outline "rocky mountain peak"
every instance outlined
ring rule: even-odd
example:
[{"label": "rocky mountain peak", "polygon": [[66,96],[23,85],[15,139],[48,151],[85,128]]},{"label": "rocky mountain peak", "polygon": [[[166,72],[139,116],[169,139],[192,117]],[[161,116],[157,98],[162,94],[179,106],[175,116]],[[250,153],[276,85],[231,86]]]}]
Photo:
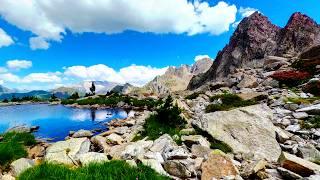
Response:
[{"label": "rocky mountain peak", "polygon": [[318,25],[313,19],[306,15],[299,12],[295,12],[290,18],[287,24],[284,29],[288,30],[291,29],[293,30],[299,28],[317,27]]},{"label": "rocky mountain peak", "polygon": [[314,45],[320,44],[320,26],[312,19],[306,15],[303,14],[299,12],[292,14],[286,26],[282,29],[278,39],[278,42],[279,46],[277,51],[277,55],[289,54],[296,55]]},{"label": "rocky mountain peak", "polygon": [[309,17],[300,13],[294,13],[284,28],[281,28],[271,23],[267,17],[258,12],[255,12],[250,16],[242,20],[232,36],[229,43],[218,54],[211,68],[204,74],[194,77],[190,82],[188,88],[193,89],[201,86],[206,82],[213,80],[218,80],[226,77],[237,68],[244,68],[248,67],[248,64],[255,64],[267,56],[296,56],[305,50],[315,45],[320,44],[320,26],[313,20]]}]

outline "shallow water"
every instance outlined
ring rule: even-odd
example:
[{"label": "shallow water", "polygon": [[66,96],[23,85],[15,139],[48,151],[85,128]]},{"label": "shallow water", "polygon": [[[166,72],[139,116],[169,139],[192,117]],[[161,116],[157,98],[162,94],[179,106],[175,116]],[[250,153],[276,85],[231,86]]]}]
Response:
[{"label": "shallow water", "polygon": [[76,131],[82,129],[90,130],[99,129],[104,129],[108,128],[103,124],[117,118],[122,119],[127,117],[127,113],[121,109],[94,110],[86,109],[79,109],[71,108],[60,105],[51,106],[44,104],[39,104],[37,105],[26,105],[14,106],[0,107],[0,133],[5,132],[9,128],[21,125],[30,126],[40,126],[40,129],[34,133],[38,138],[52,138],[56,141],[63,140],[69,133],[69,131]]}]

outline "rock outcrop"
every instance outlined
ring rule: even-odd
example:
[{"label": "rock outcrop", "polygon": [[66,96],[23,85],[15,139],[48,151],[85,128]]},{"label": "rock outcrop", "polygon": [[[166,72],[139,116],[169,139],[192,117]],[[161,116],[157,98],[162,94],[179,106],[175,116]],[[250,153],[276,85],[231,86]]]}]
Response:
[{"label": "rock outcrop", "polygon": [[264,58],[267,56],[292,56],[297,55],[304,50],[320,43],[320,27],[317,23],[307,16],[300,13],[293,14],[285,27],[281,28],[274,25],[268,20],[268,18],[257,12],[244,19],[239,25],[231,38],[229,43],[223,50],[219,52],[212,66],[206,73],[193,77],[188,86],[188,89],[195,89],[207,82],[214,80],[218,80],[225,77],[236,68],[242,68],[258,64],[263,65]]},{"label": "rock outcrop", "polygon": [[219,111],[217,112],[204,114],[200,119],[192,121],[194,122],[192,123],[202,130],[210,134],[213,138],[222,142],[226,144],[231,147],[232,151],[235,153],[243,154],[248,157],[252,156],[253,159],[266,159],[270,161],[276,161],[280,155],[281,151],[280,147],[275,138],[275,128],[272,122],[272,118],[273,114],[271,110],[266,105],[262,105],[258,104],[260,105],[255,105],[236,109],[229,111]]}]

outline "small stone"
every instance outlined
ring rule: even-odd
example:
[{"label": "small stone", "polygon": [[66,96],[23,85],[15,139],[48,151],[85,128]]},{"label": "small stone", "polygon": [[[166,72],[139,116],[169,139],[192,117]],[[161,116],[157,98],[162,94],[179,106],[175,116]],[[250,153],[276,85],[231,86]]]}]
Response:
[{"label": "small stone", "polygon": [[306,160],[300,158],[294,155],[284,152],[283,151],[281,155],[279,158],[279,162],[283,168],[287,169],[295,173],[305,177],[315,174],[316,171],[320,171],[320,166],[316,164]]},{"label": "small stone", "polygon": [[182,142],[183,142],[189,147],[190,147],[195,144],[196,144],[207,147],[209,148],[210,146],[210,142],[207,141],[207,139],[200,135],[191,135],[187,136],[182,136],[181,138]]},{"label": "small stone", "polygon": [[303,179],[303,177],[291,171],[281,167],[278,167],[277,169],[278,171],[284,178],[292,180],[296,180],[300,179],[299,180]]},{"label": "small stone", "polygon": [[188,152],[189,151],[182,147],[168,147],[163,151],[162,155],[165,160],[182,159],[186,159],[190,156]]},{"label": "small stone", "polygon": [[286,130],[290,132],[296,132],[300,130],[301,129],[299,124],[295,124],[297,125],[290,125],[284,130]]},{"label": "small stone", "polygon": [[195,171],[194,168],[191,171],[190,168],[194,167],[194,162],[190,160],[169,160],[164,163],[164,169],[171,175],[182,178],[188,178],[192,177],[192,173]]},{"label": "small stone", "polygon": [[289,104],[285,104],[284,107],[289,110],[292,111],[294,111],[298,109],[299,107],[299,105],[297,104],[291,103],[287,103]]},{"label": "small stone", "polygon": [[203,180],[207,180],[218,179],[223,178],[223,177],[232,175],[235,176],[239,175],[238,169],[236,168],[232,162],[232,160],[228,157],[221,151],[220,150],[216,150],[209,154],[208,160],[203,163],[202,166],[202,175],[201,179]]},{"label": "small stone", "polygon": [[294,118],[299,119],[304,119],[308,117],[309,115],[305,112],[296,112],[298,113],[294,113],[292,114]]},{"label": "small stone", "polygon": [[106,139],[107,143],[112,144],[118,145],[123,143],[121,142],[125,141],[124,140],[122,137],[114,133],[112,134],[111,134],[107,136],[106,135]]},{"label": "small stone", "polygon": [[252,175],[255,175],[256,174],[260,171],[265,169],[267,164],[268,164],[267,161],[263,160],[258,160],[260,161],[255,161],[250,163],[244,167],[242,174],[241,173],[242,177],[244,177],[248,178]]}]

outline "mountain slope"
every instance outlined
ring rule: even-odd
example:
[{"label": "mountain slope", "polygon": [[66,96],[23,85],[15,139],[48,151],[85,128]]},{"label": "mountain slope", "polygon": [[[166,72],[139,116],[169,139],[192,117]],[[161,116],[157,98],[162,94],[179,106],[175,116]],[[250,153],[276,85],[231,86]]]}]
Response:
[{"label": "mountain slope", "polygon": [[166,94],[170,92],[173,92],[182,91],[186,89],[192,77],[195,75],[206,72],[210,67],[213,63],[211,59],[207,58],[206,58],[199,60],[194,64],[191,66],[187,65],[183,65],[179,67],[169,67],[165,73],[164,75],[158,76],[141,88],[134,88],[131,92],[131,93],[138,94],[150,94],[159,95]]},{"label": "mountain slope", "polygon": [[12,92],[12,90],[1,85],[0,86],[0,94],[4,93],[8,93]]},{"label": "mountain slope", "polygon": [[193,77],[188,86],[188,89],[194,89],[199,87],[208,81],[217,80],[227,77],[228,74],[237,68],[247,67],[248,63],[255,63],[267,56],[271,56],[275,55],[282,56],[294,56],[306,49],[316,44],[320,44],[320,29],[319,25],[307,16],[300,13],[294,13],[284,28],[277,27],[270,22],[268,18],[257,12],[242,20],[238,26],[231,38],[229,44],[225,46],[223,50],[219,52],[212,66],[206,73]]}]

